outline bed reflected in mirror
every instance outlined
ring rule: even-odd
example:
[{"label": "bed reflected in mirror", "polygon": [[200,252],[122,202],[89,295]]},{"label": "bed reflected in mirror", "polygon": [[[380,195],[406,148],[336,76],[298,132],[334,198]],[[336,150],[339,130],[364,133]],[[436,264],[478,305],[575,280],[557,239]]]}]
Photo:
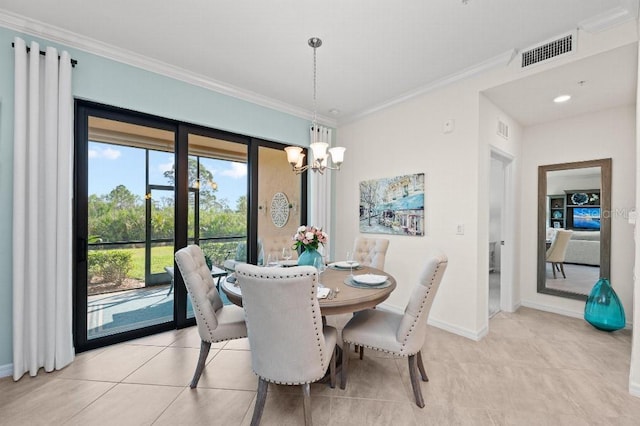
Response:
[{"label": "bed reflected in mirror", "polygon": [[539,166],[538,189],[538,292],[559,296],[585,300],[594,284],[602,277],[609,277],[610,263],[610,217],[611,159],[597,160]]}]

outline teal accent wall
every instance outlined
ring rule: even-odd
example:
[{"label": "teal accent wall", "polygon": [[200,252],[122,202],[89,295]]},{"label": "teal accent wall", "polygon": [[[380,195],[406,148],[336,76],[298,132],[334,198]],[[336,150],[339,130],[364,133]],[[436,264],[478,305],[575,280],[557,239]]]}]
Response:
[{"label": "teal accent wall", "polygon": [[73,87],[74,97],[138,111],[246,135],[284,143],[301,145],[308,144],[308,120],[270,109],[122,63],[22,34],[0,27],[0,207],[0,272],[0,364],[0,370],[12,363],[12,230],[13,94],[14,64],[12,42],[16,34],[28,43],[33,40],[40,42],[42,47],[49,45],[68,50],[79,63],[73,72]]}]

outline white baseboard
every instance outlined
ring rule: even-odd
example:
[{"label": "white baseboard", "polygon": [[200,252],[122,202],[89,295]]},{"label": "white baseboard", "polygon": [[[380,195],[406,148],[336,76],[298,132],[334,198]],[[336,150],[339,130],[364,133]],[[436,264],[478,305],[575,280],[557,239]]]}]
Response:
[{"label": "white baseboard", "polygon": [[377,308],[398,314],[402,315],[403,313],[404,315],[404,308],[402,308],[385,302],[377,306]]},{"label": "white baseboard", "polygon": [[632,396],[639,397],[640,397],[640,383],[636,383],[630,382],[629,385],[629,392]]},{"label": "white baseboard", "polygon": [[4,365],[0,365],[0,378],[12,376],[13,372],[13,364],[8,364]]},{"label": "white baseboard", "polygon": [[583,318],[584,312],[582,311],[577,311],[561,308],[540,303],[526,300],[521,300],[521,306],[539,310],[554,313],[561,315],[577,318]]},{"label": "white baseboard", "polygon": [[[544,304],[523,300],[521,303],[522,306],[534,309],[540,310],[570,317],[584,319],[584,310],[577,311],[561,308],[555,306],[551,306]],[[626,322],[624,329],[633,329],[633,324],[629,322]]]},{"label": "white baseboard", "polygon": [[515,312],[522,306],[520,302],[518,302],[518,303],[509,308],[504,308],[506,309],[501,308],[501,310],[506,312],[513,313]]},{"label": "white baseboard", "polygon": [[[488,334],[488,327],[486,326],[482,329],[476,332],[442,321],[429,317],[428,324],[433,326],[470,339],[478,341]],[[387,303],[378,304],[378,308],[402,315],[404,313],[404,309]]]},{"label": "white baseboard", "polygon": [[476,332],[468,329],[464,328],[442,321],[429,317],[428,324],[433,326],[470,339],[476,341],[480,340],[487,335],[488,331],[488,327],[486,326]]}]

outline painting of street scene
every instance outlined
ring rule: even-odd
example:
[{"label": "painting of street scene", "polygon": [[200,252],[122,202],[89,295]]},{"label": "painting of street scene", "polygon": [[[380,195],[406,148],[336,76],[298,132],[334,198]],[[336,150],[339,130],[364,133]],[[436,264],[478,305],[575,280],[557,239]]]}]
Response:
[{"label": "painting of street scene", "polygon": [[419,236],[424,235],[424,193],[425,177],[423,173],[360,182],[359,225],[360,233],[374,233]]}]

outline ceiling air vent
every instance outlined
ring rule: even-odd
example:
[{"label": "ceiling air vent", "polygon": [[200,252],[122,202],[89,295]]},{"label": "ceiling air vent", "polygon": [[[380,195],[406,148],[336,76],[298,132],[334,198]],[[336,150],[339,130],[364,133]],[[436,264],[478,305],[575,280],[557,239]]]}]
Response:
[{"label": "ceiling air vent", "polygon": [[507,140],[509,139],[509,128],[508,124],[499,119],[498,118],[497,125],[497,134]]},{"label": "ceiling air vent", "polygon": [[521,53],[521,69],[565,54],[572,53],[575,49],[576,39],[576,33],[571,33],[555,40],[538,45]]}]

